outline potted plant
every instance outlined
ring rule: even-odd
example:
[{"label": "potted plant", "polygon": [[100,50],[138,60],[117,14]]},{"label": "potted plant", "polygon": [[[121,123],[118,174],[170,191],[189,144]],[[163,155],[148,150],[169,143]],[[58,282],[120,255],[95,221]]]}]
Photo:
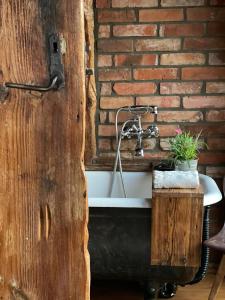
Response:
[{"label": "potted plant", "polygon": [[205,143],[199,140],[201,133],[201,131],[197,136],[193,136],[188,132],[184,132],[179,127],[176,131],[176,135],[175,137],[170,139],[169,141],[170,147],[170,157],[172,160],[175,166],[175,170],[185,171],[196,170],[197,170],[199,149],[203,147]]}]

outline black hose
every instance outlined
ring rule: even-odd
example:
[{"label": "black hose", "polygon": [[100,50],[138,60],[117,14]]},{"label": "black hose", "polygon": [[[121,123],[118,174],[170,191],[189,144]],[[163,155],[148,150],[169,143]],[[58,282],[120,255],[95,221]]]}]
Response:
[{"label": "black hose", "polygon": [[[198,283],[204,279],[206,275],[209,263],[209,257],[210,249],[206,246],[203,244],[202,244],[202,248],[201,265],[193,280],[187,283],[187,284],[191,284],[190,285]],[[210,206],[206,206],[205,208],[204,215],[203,226],[203,230],[202,243],[206,240],[209,239],[209,228],[210,222],[209,218],[210,210]]]}]

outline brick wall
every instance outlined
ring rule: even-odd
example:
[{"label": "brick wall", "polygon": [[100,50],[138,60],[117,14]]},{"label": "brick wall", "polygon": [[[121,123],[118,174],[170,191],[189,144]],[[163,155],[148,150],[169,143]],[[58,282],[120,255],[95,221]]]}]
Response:
[{"label": "brick wall", "polygon": [[[225,0],[220,0],[96,0],[97,77],[98,99],[97,123],[98,147],[98,157],[112,157],[115,152],[114,126],[116,109],[125,105],[157,105],[159,109],[158,117],[150,116],[144,121],[151,122],[156,122],[160,130],[160,139],[145,141],[145,158],[152,160],[166,158],[168,151],[168,137],[173,136],[178,125],[194,133],[204,130],[202,134],[209,147],[208,150],[203,151],[200,156],[200,163],[204,172],[216,178],[220,178],[225,172]],[[132,158],[136,142],[130,141],[123,141],[122,149],[124,158]],[[125,120],[128,116],[123,114],[120,121]]]}]

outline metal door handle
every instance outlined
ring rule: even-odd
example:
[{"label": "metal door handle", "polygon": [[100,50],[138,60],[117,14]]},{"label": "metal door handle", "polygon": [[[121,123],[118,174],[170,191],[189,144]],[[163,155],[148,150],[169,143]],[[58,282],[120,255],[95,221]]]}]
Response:
[{"label": "metal door handle", "polygon": [[7,88],[11,88],[27,90],[33,91],[46,92],[57,88],[57,86],[58,76],[55,76],[50,82],[48,86],[45,87],[43,86],[29,85],[25,84],[9,83],[5,83],[5,87]]},{"label": "metal door handle", "polygon": [[60,40],[58,34],[52,34],[49,38],[49,45],[50,51],[49,49],[50,63],[49,69],[50,73],[50,81],[48,86],[43,86],[24,84],[6,82],[4,86],[0,86],[0,101],[4,101],[8,94],[8,89],[10,88],[26,90],[43,92],[47,92],[52,90],[56,90],[64,87],[65,86],[65,82],[64,71],[62,62],[61,57],[61,53]]}]

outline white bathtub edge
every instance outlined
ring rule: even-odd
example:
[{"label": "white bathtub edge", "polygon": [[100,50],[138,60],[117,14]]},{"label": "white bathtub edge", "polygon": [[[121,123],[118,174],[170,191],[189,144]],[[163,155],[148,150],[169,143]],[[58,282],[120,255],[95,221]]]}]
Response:
[{"label": "white bathtub edge", "polygon": [[114,207],[121,208],[151,208],[151,199],[131,198],[89,198],[89,207],[99,207],[116,208]]},{"label": "white bathtub edge", "polygon": [[[151,208],[151,198],[116,198],[100,197],[89,197],[88,201],[89,207],[116,208],[116,207],[121,208]],[[204,191],[204,206],[208,206],[217,203],[222,200],[222,194],[219,189],[215,181],[210,177],[206,175],[200,174],[199,174],[201,186],[202,184]]]}]

